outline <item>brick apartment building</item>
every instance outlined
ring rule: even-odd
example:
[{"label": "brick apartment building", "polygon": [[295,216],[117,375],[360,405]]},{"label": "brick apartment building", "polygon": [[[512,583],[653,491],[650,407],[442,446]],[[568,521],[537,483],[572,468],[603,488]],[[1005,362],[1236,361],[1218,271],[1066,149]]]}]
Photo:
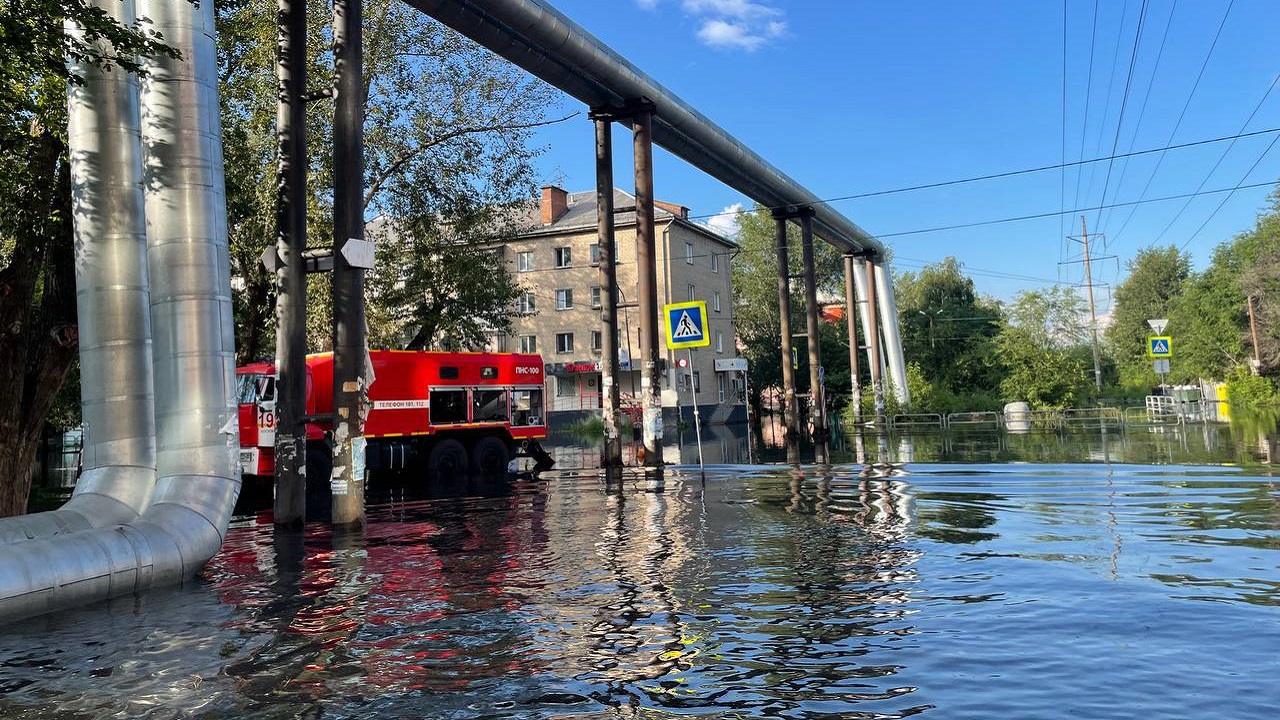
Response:
[{"label": "brick apartment building", "polygon": [[[506,267],[524,289],[511,334],[494,334],[488,348],[500,351],[540,352],[548,368],[548,407],[554,412],[592,412],[600,408],[601,308],[595,192],[569,193],[558,187],[545,187],[528,223],[531,229],[503,242],[499,248]],[[736,355],[729,265],[737,245],[688,218],[688,208],[657,201],[655,215],[659,303],[704,300],[707,305],[710,346],[693,352],[693,375],[703,422],[717,423],[745,421],[741,373],[724,368]],[[636,227],[633,195],[615,189],[615,234],[618,262],[620,387],[625,408],[639,392],[641,384],[637,298]],[[678,409],[691,406],[687,369],[677,368],[677,356],[665,345],[665,332],[660,330],[661,356],[666,360],[661,389],[664,416],[674,417]]]}]

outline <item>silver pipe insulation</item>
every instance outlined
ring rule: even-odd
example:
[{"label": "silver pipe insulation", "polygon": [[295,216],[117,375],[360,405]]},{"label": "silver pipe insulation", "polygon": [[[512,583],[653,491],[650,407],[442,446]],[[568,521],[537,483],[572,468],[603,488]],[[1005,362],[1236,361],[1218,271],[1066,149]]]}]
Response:
[{"label": "silver pipe insulation", "polygon": [[869,334],[872,327],[870,319],[870,313],[875,311],[869,301],[867,273],[865,264],[859,259],[855,259],[853,266],[853,276],[859,319],[868,348],[866,355],[868,372],[871,373],[872,353],[868,350],[873,339]]},{"label": "silver pipe insulation", "polygon": [[[81,363],[83,432],[82,471],[71,499],[58,510],[0,519],[0,545],[133,521],[149,503],[155,480],[155,443],[149,297],[138,82],[135,74],[119,71],[105,72],[83,61],[70,67],[85,83],[68,87],[68,108],[79,342]],[[134,0],[101,3],[101,9],[126,27],[135,21]],[[65,32],[81,36],[81,29],[68,22]]]},{"label": "silver pipe insulation", "polygon": [[903,347],[899,331],[899,321],[892,279],[892,272],[886,260],[876,263],[875,279],[877,300],[881,321],[880,325],[884,341],[884,361],[887,367],[895,395],[902,406],[906,408],[910,403],[910,393],[907,383],[906,365]]},{"label": "silver pipe insulation", "polygon": [[[144,418],[104,414],[95,439],[135,438],[153,426],[156,434],[139,445],[151,449],[158,472],[148,475],[146,509],[134,522],[0,545],[0,620],[10,620],[182,581],[192,576],[219,550],[239,488],[231,299],[227,252],[212,4],[141,0],[139,8],[185,60],[157,59],[141,92],[146,186],[147,255],[136,293],[114,296],[119,313],[103,319],[93,312],[80,318],[82,338],[106,337],[112,318],[132,330],[149,325],[155,331],[154,358],[138,361],[142,367],[113,367],[116,357],[109,351],[82,353],[86,410],[96,385],[120,377],[135,389],[154,385],[154,414]],[[123,151],[107,144],[113,130],[97,107],[73,106],[79,120],[96,128],[73,136],[73,158],[84,148]],[[78,208],[85,208],[90,223],[106,211],[88,201],[100,190],[93,175],[82,175],[86,183],[73,186]],[[86,229],[77,266],[99,263],[98,248],[108,235],[95,236]],[[134,478],[133,465],[99,465],[107,473]],[[103,461],[123,462],[124,453],[102,452]],[[114,277],[118,285],[129,286],[128,276],[104,277],[103,288]],[[136,206],[111,208],[123,215],[141,209]],[[153,493],[149,480],[158,474]]]},{"label": "silver pipe insulation", "polygon": [[814,209],[814,233],[844,251],[872,250],[881,255],[884,247],[869,234],[767,161],[543,0],[405,0],[410,4],[592,107],[618,107],[641,97],[654,103],[653,138],[656,143],[756,201],[770,207],[808,206]]}]

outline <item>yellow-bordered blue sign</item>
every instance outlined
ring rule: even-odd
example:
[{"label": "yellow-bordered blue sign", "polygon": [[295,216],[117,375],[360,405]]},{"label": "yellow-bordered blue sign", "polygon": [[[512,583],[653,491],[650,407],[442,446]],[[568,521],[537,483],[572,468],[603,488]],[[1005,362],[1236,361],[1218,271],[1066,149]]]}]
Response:
[{"label": "yellow-bordered blue sign", "polygon": [[1148,338],[1148,356],[1154,358],[1171,358],[1173,354],[1172,349],[1172,338],[1169,336],[1152,336]]},{"label": "yellow-bordered blue sign", "polygon": [[705,301],[691,301],[664,305],[664,314],[666,318],[668,348],[677,349],[705,347],[711,343],[707,329],[707,313]]}]

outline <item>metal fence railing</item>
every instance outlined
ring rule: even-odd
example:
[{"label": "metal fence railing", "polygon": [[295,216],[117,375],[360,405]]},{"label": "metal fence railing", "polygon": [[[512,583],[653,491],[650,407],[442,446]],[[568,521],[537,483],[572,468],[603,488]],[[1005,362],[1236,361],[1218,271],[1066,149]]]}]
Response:
[{"label": "metal fence railing", "polygon": [[1071,408],[1063,410],[1061,414],[1061,427],[1068,429],[1121,429],[1124,424],[1121,409],[1112,407],[1099,407],[1095,408]]},{"label": "metal fence railing", "polygon": [[891,427],[898,429],[913,429],[917,430],[932,429],[941,430],[945,428],[943,416],[936,413],[911,413],[894,415],[891,419]]},{"label": "metal fence railing", "polygon": [[945,427],[949,429],[980,430],[988,430],[997,431],[1003,428],[1003,416],[1000,412],[988,411],[982,412],[962,412],[950,413],[945,416]]}]

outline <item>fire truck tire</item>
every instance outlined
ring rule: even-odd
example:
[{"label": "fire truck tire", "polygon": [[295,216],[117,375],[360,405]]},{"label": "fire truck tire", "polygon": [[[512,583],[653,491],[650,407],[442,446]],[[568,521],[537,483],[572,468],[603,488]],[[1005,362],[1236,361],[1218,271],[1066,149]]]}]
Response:
[{"label": "fire truck tire", "polygon": [[492,475],[505,474],[510,460],[510,453],[506,442],[499,438],[488,435],[477,440],[472,451],[472,468],[476,473],[484,475]]},{"label": "fire truck tire", "polygon": [[468,468],[468,456],[465,448],[459,440],[445,439],[437,443],[430,452],[428,459],[428,470],[439,475],[458,475],[466,472]]}]

